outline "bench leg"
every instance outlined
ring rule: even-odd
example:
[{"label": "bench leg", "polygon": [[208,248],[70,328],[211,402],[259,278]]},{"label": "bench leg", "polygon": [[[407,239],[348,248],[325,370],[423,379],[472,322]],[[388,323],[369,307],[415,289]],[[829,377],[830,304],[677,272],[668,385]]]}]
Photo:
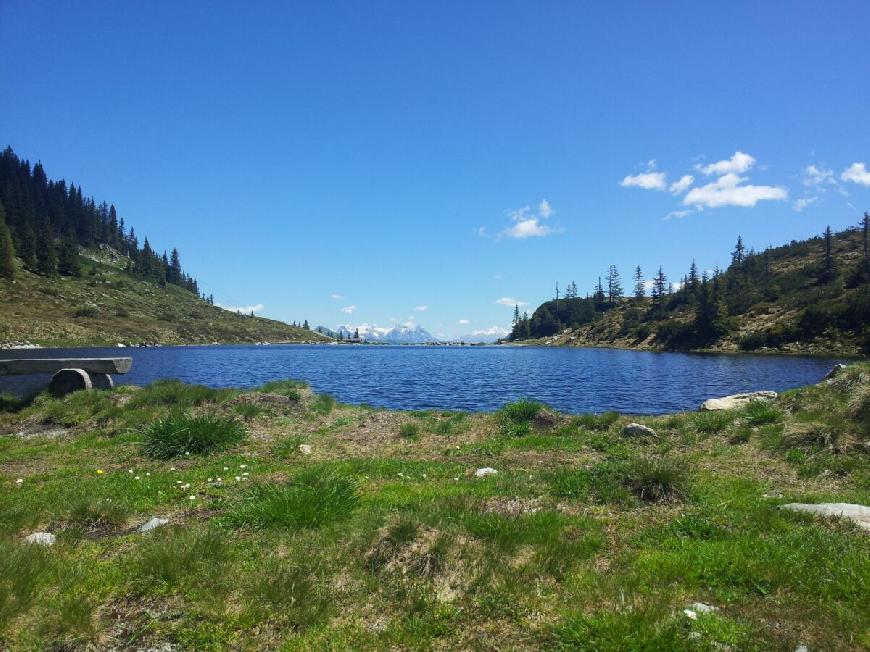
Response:
[{"label": "bench leg", "polygon": [[87,372],[81,369],[63,369],[54,374],[48,389],[55,397],[60,398],[72,392],[82,390],[90,390],[93,386],[91,379]]},{"label": "bench leg", "polygon": [[97,373],[89,373],[93,389],[106,390],[114,389],[114,384],[112,378],[109,374]]}]

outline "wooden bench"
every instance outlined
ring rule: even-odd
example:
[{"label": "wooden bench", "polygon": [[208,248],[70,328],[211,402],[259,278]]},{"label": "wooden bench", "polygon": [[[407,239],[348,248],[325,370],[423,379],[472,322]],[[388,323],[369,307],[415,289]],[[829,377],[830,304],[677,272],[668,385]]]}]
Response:
[{"label": "wooden bench", "polygon": [[114,385],[110,374],[124,374],[132,367],[132,357],[121,358],[36,358],[0,360],[0,376],[9,375],[53,374],[49,389],[53,395],[60,397],[74,391],[96,389],[111,389]]}]

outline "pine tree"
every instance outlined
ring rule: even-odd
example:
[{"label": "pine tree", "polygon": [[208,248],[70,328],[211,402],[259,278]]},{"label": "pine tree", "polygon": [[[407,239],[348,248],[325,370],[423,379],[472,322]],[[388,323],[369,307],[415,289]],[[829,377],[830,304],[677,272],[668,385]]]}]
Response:
[{"label": "pine tree", "polygon": [[653,305],[660,306],[668,290],[667,279],[661,267],[653,280],[652,295]]},{"label": "pine tree", "polygon": [[180,257],[177,249],[173,248],[169,260],[169,264],[167,270],[167,282],[174,284],[180,284],[182,277],[182,269],[180,261]]},{"label": "pine tree", "polygon": [[641,267],[637,265],[634,275],[634,296],[637,301],[640,301],[644,299],[646,295],[645,285]]},{"label": "pine tree", "polygon": [[354,338],[355,340],[359,340],[360,338],[359,333],[359,329],[357,328],[355,328],[354,334]]},{"label": "pine tree", "polygon": [[513,327],[516,328],[520,321],[520,314],[518,304],[516,304],[515,307],[514,314],[512,322]]},{"label": "pine tree", "polygon": [[832,244],[833,234],[829,225],[823,234],[824,244],[824,249],[823,270],[819,280],[823,283],[828,283],[834,280],[836,276],[836,267],[833,252],[833,242]]},{"label": "pine tree", "polygon": [[305,330],[310,330],[310,327],[308,322],[307,319],[305,319],[302,328]]},{"label": "pine tree", "polygon": [[685,280],[684,286],[693,294],[697,294],[699,287],[699,279],[697,267],[695,260],[693,258],[688,275]]},{"label": "pine tree", "polygon": [[37,243],[36,234],[31,224],[27,222],[23,228],[19,240],[19,246],[18,248],[19,254],[25,266],[29,269],[35,271],[37,267]]},{"label": "pine tree", "polygon": [[601,278],[599,276],[598,281],[593,297],[593,299],[596,309],[601,309],[604,305],[606,297],[603,287]]},{"label": "pine tree", "polygon": [[44,219],[37,234],[36,249],[36,271],[43,276],[52,277],[57,275],[57,258],[52,230],[50,224]]},{"label": "pine tree", "polygon": [[741,265],[745,262],[746,256],[745,250],[745,246],[742,240],[742,236],[738,236],[738,239],[734,250],[731,255],[732,257],[732,265]]},{"label": "pine tree", "polygon": [[78,246],[74,232],[70,228],[62,239],[58,253],[58,257],[57,268],[59,273],[64,276],[68,276],[81,277],[82,273],[79,256]]},{"label": "pine tree", "polygon": [[0,203],[0,277],[13,281],[15,274],[15,252],[11,234],[5,220],[6,214],[2,203]]},{"label": "pine tree", "polygon": [[608,273],[608,302],[612,304],[623,296],[623,290],[621,285],[621,281],[619,273],[615,265],[610,265]]},{"label": "pine tree", "polygon": [[865,212],[862,222],[863,240],[863,257],[865,261],[870,260],[870,257],[868,257],[868,232],[870,232],[870,213]]}]

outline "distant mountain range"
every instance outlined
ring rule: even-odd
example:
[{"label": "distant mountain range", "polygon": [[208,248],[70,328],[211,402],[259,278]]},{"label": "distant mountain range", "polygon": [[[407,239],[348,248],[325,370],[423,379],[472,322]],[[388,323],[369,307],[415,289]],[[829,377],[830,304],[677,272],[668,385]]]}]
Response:
[{"label": "distant mountain range", "polygon": [[357,326],[347,325],[339,325],[333,330],[321,326],[316,329],[320,333],[335,338],[342,337],[346,339],[352,338],[358,329],[359,337],[363,341],[396,344],[421,344],[439,341],[430,332],[420,325],[397,325],[390,328],[377,326],[369,324],[362,324]]}]

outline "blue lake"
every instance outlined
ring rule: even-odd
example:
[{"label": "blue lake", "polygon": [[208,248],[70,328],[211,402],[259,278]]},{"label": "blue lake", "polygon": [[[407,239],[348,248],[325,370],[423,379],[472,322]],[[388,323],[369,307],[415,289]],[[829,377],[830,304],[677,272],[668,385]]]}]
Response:
[{"label": "blue lake", "polygon": [[[648,414],[693,410],[706,398],[753,390],[770,389],[779,391],[819,381],[839,358],[666,353],[572,348],[288,345],[194,346],[122,349],[118,348],[52,349],[0,351],[0,357],[98,357],[133,356],[132,372],[115,378],[116,382],[143,384],[159,379],[171,378],[218,387],[252,388],[270,380],[292,378],[307,381],[315,391],[334,395],[339,401],[400,409],[493,410],[507,402],[526,397],[537,399],[562,411],[574,413],[613,410],[627,413]],[[0,377],[0,390],[22,390],[47,382],[47,378]]]}]

